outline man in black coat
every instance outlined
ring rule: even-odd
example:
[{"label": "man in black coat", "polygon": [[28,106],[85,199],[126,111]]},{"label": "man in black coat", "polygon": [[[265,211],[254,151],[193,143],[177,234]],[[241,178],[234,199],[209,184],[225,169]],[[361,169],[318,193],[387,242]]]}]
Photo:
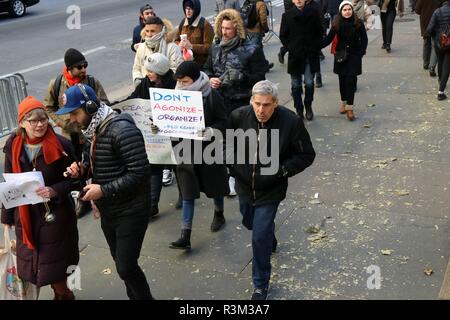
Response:
[{"label": "man in black coat", "polygon": [[[306,108],[306,119],[310,121],[313,119],[312,105],[314,93],[314,77],[315,73],[320,71],[320,62],[319,58],[320,48],[320,43],[323,36],[323,29],[319,13],[315,8],[306,5],[307,0],[292,0],[295,6],[291,9],[283,14],[280,29],[280,38],[283,45],[289,49],[288,72],[291,76],[291,87],[294,106],[299,116],[303,118],[303,112]],[[303,79],[305,84],[305,97],[303,102],[302,96],[303,92]]]},{"label": "man in black coat", "polygon": [[136,126],[131,116],[124,114],[119,115],[108,106],[99,103],[93,89],[86,85],[75,85],[65,91],[65,106],[56,113],[61,114],[70,114],[70,122],[81,128],[83,134],[88,142],[85,146],[84,159],[89,159],[88,163],[74,163],[66,170],[69,176],[76,177],[91,178],[92,182],[84,187],[82,201],[91,201],[94,210],[101,213],[101,226],[107,241],[119,275],[125,283],[128,297],[133,300],[148,300],[153,299],[145,276],[138,263],[141,248],[147,227],[150,211],[150,199],[148,195],[150,176],[150,166],[147,156],[143,136],[141,132]]},{"label": "man in black coat", "polygon": [[140,8],[139,24],[133,29],[133,34],[132,39],[131,50],[135,52],[142,41],[141,34],[142,29],[145,27],[144,21],[149,17],[156,16],[156,12],[155,14],[153,7],[149,4],[146,4]]},{"label": "man in black coat", "polygon": [[[276,86],[272,82],[264,80],[256,83],[252,90],[251,105],[242,107],[232,112],[229,119],[229,129],[245,131],[242,135],[235,134],[234,139],[227,136],[227,164],[231,164],[230,172],[235,176],[241,214],[243,218],[242,223],[248,230],[252,230],[252,248],[253,252],[252,271],[252,277],[254,288],[252,300],[266,300],[271,273],[270,254],[276,250],[277,242],[274,234],[275,226],[274,221],[280,202],[285,198],[288,185],[288,178],[301,172],[313,163],[315,154],[309,135],[301,119],[288,109],[278,105],[278,94]],[[266,161],[270,151],[270,161]]]}]

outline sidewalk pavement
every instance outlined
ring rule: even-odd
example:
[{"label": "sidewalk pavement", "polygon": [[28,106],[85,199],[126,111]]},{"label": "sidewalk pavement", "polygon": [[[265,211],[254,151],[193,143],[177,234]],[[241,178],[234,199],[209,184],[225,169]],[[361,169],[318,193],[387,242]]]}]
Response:
[{"label": "sidewalk pavement", "polygon": [[[356,121],[351,122],[337,112],[340,103],[337,76],[331,72],[333,61],[328,48],[324,49],[326,60],[322,63],[324,88],[316,89],[314,107],[315,119],[305,123],[317,153],[315,163],[304,172],[291,179],[286,200],[281,204],[276,220],[276,235],[280,244],[272,259],[272,281],[268,299],[437,299],[444,277],[450,252],[449,187],[450,176],[449,163],[450,156],[449,101],[436,101],[437,79],[432,79],[422,68],[422,42],[420,36],[418,16],[407,15],[395,23],[392,51],[389,55],[381,49],[381,30],[369,31],[369,47],[363,62],[364,75],[360,76],[355,104]],[[237,198],[225,199],[226,227],[217,233],[211,233],[209,228],[213,215],[212,201],[203,197],[197,201],[191,242],[192,250],[188,253],[168,248],[168,244],[179,237],[181,212],[173,207],[177,198],[177,187],[163,187],[159,215],[149,223],[140,260],[155,299],[249,299],[252,293],[251,276],[251,235],[241,224]],[[79,219],[80,247],[81,291],[75,290],[76,299],[127,299],[125,287],[117,274],[99,223],[89,215]],[[293,109],[290,93],[290,80],[285,67],[277,62],[278,42],[273,38],[265,48],[267,58],[275,63],[274,69],[267,75],[268,79],[279,84],[280,103]],[[52,299],[51,289],[44,287],[39,299]],[[379,289],[375,289],[377,274],[381,276]],[[441,292],[449,298],[448,289]]]}]

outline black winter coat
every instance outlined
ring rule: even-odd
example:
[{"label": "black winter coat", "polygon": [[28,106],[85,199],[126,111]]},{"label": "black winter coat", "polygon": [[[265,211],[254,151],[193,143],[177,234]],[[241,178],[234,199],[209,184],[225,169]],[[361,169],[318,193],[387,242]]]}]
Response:
[{"label": "black winter coat", "polygon": [[[177,174],[177,180],[183,199],[189,200],[199,198],[201,192],[205,193],[208,198],[212,198],[224,196],[229,194],[228,178],[225,164],[210,164],[202,163],[202,164],[180,164],[176,166]],[[221,131],[224,137],[227,120],[223,99],[216,89],[212,89],[210,95],[203,98],[204,113],[205,121],[205,127],[210,127]],[[200,142],[187,139],[182,139],[187,142],[191,141],[190,146],[194,157],[194,143]],[[212,143],[204,141],[202,144],[202,152]],[[192,156],[191,163],[194,161]]]},{"label": "black winter coat", "polygon": [[139,25],[136,26],[133,30],[132,42],[131,46],[131,50],[135,52],[137,51],[134,49],[134,45],[142,42],[141,36],[141,32],[142,30],[145,26],[145,24],[140,21]]},{"label": "black winter coat", "polygon": [[227,87],[223,86],[219,88],[220,94],[225,98],[231,100],[239,100],[251,97],[251,89],[258,81],[265,80],[266,67],[266,63],[262,49],[255,45],[247,41],[242,41],[231,50],[225,51],[219,45],[219,38],[211,47],[209,56],[203,68],[205,73],[210,77],[221,77],[227,70],[232,69],[240,71],[243,75],[243,79]]},{"label": "black winter coat", "polygon": [[427,32],[432,36],[438,49],[440,48],[439,41],[439,35],[441,31],[445,31],[445,27],[450,24],[450,1],[448,1],[443,4],[441,8],[437,9],[433,14],[427,28]]},{"label": "black winter coat", "polygon": [[327,35],[322,42],[322,47],[328,46],[333,40],[336,34],[338,35],[338,43],[335,51],[344,50],[345,47],[348,47],[348,58],[346,62],[338,63],[335,58],[333,72],[339,75],[360,75],[362,72],[362,58],[366,53],[368,41],[366,30],[363,23],[361,23],[358,29],[352,21],[350,22],[342,22],[338,32],[332,27]]},{"label": "black winter coat", "polygon": [[[255,154],[248,154],[250,149],[249,144],[249,138],[245,143],[246,157],[245,164],[235,164],[231,166],[230,170],[232,174],[236,179],[236,190],[239,196],[244,198],[246,201],[255,205],[261,205],[275,202],[279,202],[285,199],[288,185],[288,177],[291,177],[301,172],[312,164],[315,157],[315,153],[308,133],[304,125],[302,120],[291,111],[284,107],[278,106],[275,110],[271,118],[263,126],[257,119],[253,110],[252,106],[246,106],[235,110],[231,114],[229,120],[229,128],[233,129],[254,130],[259,133],[260,129],[269,129],[267,133],[267,148],[262,147],[266,155],[270,155],[273,148],[271,144],[271,129],[279,129],[279,140],[274,142],[277,142],[279,157],[279,169],[276,174],[266,175],[261,174],[261,168],[270,167],[271,164],[262,165],[259,151],[260,145],[256,146],[258,160],[255,166],[253,163],[255,158]],[[227,141],[227,144],[233,143],[236,158],[238,150],[244,146],[237,145],[236,139],[233,141]],[[283,175],[282,166],[286,169],[287,175]]]},{"label": "black winter coat", "polygon": [[[95,202],[103,218],[111,218],[127,216],[148,215],[150,207],[150,165],[147,157],[143,135],[137,127],[129,114],[113,114],[102,123],[97,130],[97,136],[93,158],[92,183],[100,185],[104,196]],[[89,145],[85,144],[85,159],[89,159]]]},{"label": "black winter coat", "polygon": [[[56,217],[52,223],[45,222],[44,218],[45,208],[43,204],[29,205],[33,238],[36,250],[30,250],[23,242],[22,226],[20,221],[18,208],[2,209],[1,220],[2,224],[14,225],[17,242],[17,259],[18,275],[24,280],[29,281],[39,287],[65,280],[67,276],[67,268],[72,265],[78,265],[79,257],[78,241],[77,218],[69,198],[69,193],[78,187],[70,179],[64,178],[63,173],[66,169],[75,159],[71,142],[61,136],[57,135],[58,139],[67,155],[48,165],[44,161],[42,149],[38,155],[36,163],[36,170],[42,172],[46,186],[53,188],[57,193],[57,197],[51,199],[49,203],[51,211]],[[5,158],[5,173],[12,173],[12,142],[15,134],[14,132],[4,146]],[[33,171],[33,167],[28,158],[23,148],[19,160],[23,172]]]},{"label": "black winter coat", "polygon": [[320,63],[319,56],[320,44],[323,33],[323,29],[320,16],[315,7],[307,5],[302,12],[295,7],[284,13],[283,12],[280,30],[280,38],[284,47],[287,47],[289,52],[288,65],[288,72],[290,75],[297,76],[304,74],[306,62],[308,60],[311,68],[311,72],[315,73],[320,71]]},{"label": "black winter coat", "polygon": [[328,0],[328,5],[327,12],[330,13],[331,16],[337,15],[339,12],[339,7],[340,3],[344,0]]}]

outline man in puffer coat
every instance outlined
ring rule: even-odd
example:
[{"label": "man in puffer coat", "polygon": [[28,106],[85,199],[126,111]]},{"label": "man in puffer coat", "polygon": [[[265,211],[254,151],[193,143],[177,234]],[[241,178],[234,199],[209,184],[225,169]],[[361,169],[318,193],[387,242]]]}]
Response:
[{"label": "man in puffer coat", "polygon": [[70,88],[65,92],[66,102],[63,108],[58,111],[59,115],[70,113],[70,121],[81,128],[83,134],[88,142],[85,146],[84,159],[90,159],[88,163],[73,163],[67,170],[68,174],[74,177],[92,178],[92,182],[85,187],[82,201],[91,201],[94,211],[99,211],[101,215],[101,226],[107,241],[119,275],[125,283],[128,297],[133,300],[146,300],[153,299],[145,276],[138,264],[141,248],[147,227],[150,211],[149,183],[150,169],[142,133],[136,126],[131,116],[124,114],[119,115],[108,106],[104,104],[99,104],[94,92],[89,86],[78,85]]},{"label": "man in puffer coat", "polygon": [[248,105],[251,97],[251,89],[256,82],[265,79],[265,74],[267,66],[262,49],[255,45],[246,41],[246,34],[244,24],[238,11],[232,9],[228,9],[219,13],[215,21],[215,26],[216,41],[212,46],[207,60],[203,68],[206,74],[209,76],[211,87],[218,90],[223,96],[227,115],[240,106]]}]

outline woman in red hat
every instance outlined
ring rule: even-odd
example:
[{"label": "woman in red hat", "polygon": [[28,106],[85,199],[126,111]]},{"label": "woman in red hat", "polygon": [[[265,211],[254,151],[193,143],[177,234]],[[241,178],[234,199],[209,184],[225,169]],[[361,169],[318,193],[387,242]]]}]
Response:
[{"label": "woman in red hat", "polygon": [[[39,288],[50,284],[57,300],[73,300],[74,296],[67,286],[67,271],[69,266],[77,266],[79,258],[77,220],[73,207],[70,202],[68,193],[77,186],[62,175],[64,171],[75,159],[70,141],[55,133],[48,123],[48,116],[45,106],[34,97],[28,96],[18,106],[18,127],[16,132],[12,133],[4,148],[5,156],[5,173],[19,173],[33,171],[41,171],[46,185],[36,189],[36,194],[48,200],[47,204],[26,205],[9,209],[2,208],[1,215],[1,223],[9,227],[14,226],[17,240],[17,269],[19,277],[34,284]],[[48,219],[48,208],[55,219]]]}]

